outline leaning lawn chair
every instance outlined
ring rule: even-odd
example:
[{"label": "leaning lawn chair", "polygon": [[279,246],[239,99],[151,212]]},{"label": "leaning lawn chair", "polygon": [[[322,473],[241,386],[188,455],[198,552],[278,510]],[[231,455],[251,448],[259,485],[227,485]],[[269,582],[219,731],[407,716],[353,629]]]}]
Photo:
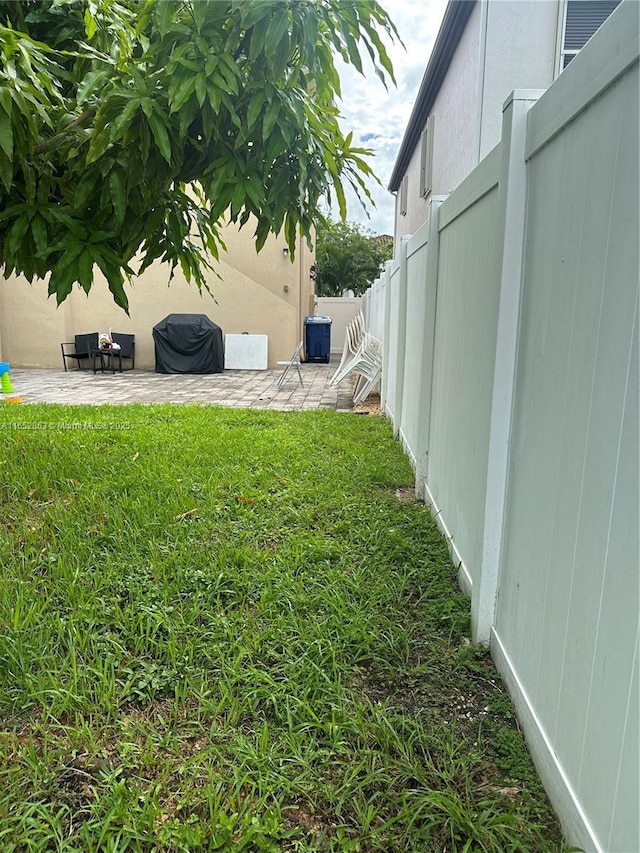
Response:
[{"label": "leaning lawn chair", "polygon": [[353,370],[359,376],[354,390],[353,403],[357,405],[364,401],[381,379],[382,371],[382,350],[380,341],[366,332],[363,343],[361,356],[358,362],[354,365]]},{"label": "leaning lawn chair", "polygon": [[329,386],[334,387],[347,377],[361,356],[361,350],[365,334],[365,325],[364,316],[360,310],[356,316],[347,326],[345,332],[345,342],[340,363],[336,371],[329,381]]},{"label": "leaning lawn chair", "polygon": [[277,385],[278,389],[282,386],[291,368],[294,367],[297,371],[299,380],[301,385],[304,386],[300,366],[299,357],[303,347],[303,342],[301,341],[294,351],[290,359],[286,361],[278,361],[276,366],[285,367],[278,381]]},{"label": "leaning lawn chair", "polygon": [[[61,349],[62,353],[64,370],[67,372],[67,359],[71,359],[75,360],[79,368],[83,369],[86,362],[87,367],[92,356],[92,351],[98,350],[98,332],[94,333],[75,335],[74,342],[65,342],[61,343]],[[65,351],[65,347],[73,347],[73,351]]]}]

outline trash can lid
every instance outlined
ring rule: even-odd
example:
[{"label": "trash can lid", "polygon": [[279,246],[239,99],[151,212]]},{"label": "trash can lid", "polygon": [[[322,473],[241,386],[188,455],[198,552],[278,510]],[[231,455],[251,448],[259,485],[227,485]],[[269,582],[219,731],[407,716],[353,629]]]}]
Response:
[{"label": "trash can lid", "polygon": [[324,315],[316,315],[314,316],[306,316],[304,319],[304,324],[332,324],[332,318],[328,316]]}]

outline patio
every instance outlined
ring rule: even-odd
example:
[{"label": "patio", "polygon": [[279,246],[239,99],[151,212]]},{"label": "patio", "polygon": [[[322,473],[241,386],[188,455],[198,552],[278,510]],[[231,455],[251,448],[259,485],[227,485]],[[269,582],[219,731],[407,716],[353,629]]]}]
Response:
[{"label": "patio", "polygon": [[277,383],[282,371],[278,369],[261,371],[227,370],[218,374],[192,375],[166,375],[144,370],[135,370],[122,373],[94,373],[90,370],[71,370],[66,373],[59,369],[11,369],[11,378],[15,396],[21,397],[24,403],[100,404],[155,403],[196,403],[238,408],[251,408],[293,411],[327,408],[339,411],[349,411],[353,407],[351,382],[347,379],[337,388],[328,388],[328,381],[337,368],[337,362],[329,364],[302,364],[304,387],[300,385],[294,372],[279,389]]}]

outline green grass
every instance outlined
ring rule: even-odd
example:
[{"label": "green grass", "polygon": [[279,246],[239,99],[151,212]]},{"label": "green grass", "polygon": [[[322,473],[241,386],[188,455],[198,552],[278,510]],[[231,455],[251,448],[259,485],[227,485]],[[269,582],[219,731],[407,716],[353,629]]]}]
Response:
[{"label": "green grass", "polygon": [[459,593],[445,545],[425,507],[397,499],[396,489],[411,482],[411,471],[385,420],[322,412],[296,414],[165,406],[99,407],[0,406],[0,848],[3,853],[165,851],[381,851],[496,851],[560,851],[563,843],[496,672],[485,651],[469,644],[469,601]]}]

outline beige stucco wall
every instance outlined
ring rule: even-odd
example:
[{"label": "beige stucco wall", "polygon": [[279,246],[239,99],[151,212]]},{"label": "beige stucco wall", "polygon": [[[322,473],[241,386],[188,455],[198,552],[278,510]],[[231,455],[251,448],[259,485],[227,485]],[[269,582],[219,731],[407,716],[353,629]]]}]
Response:
[{"label": "beige stucco wall", "polygon": [[288,357],[302,336],[302,319],[313,312],[313,284],[309,272],[313,259],[305,241],[300,240],[294,263],[282,250],[287,244],[278,236],[270,237],[260,254],[254,250],[250,225],[239,232],[233,225],[223,232],[227,250],[215,266],[219,277],[212,273],[206,277],[212,292],[199,294],[196,287],[187,283],[178,269],[169,286],[169,267],[157,263],[139,277],[128,291],[130,306],[129,317],[115,305],[104,278],[97,273],[94,287],[88,296],[77,288],[58,309],[53,299],[47,299],[47,282],[37,280],[31,285],[22,277],[0,278],[0,357],[16,367],[61,367],[60,342],[72,340],[77,333],[112,330],[136,335],[136,367],[154,369],[155,363],[152,327],[170,313],[205,313],[227,333],[267,334],[269,341],[269,366]]}]

